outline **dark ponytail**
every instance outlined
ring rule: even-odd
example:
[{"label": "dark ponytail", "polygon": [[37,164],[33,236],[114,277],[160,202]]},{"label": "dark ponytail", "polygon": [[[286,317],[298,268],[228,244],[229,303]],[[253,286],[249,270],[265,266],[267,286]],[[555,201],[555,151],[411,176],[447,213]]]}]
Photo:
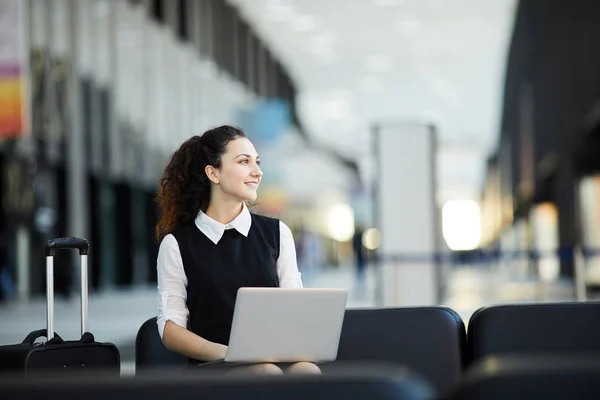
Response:
[{"label": "dark ponytail", "polygon": [[156,200],[161,215],[155,230],[156,237],[159,241],[176,227],[193,221],[201,210],[205,212],[208,208],[211,196],[211,184],[205,172],[206,165],[211,165],[216,168],[220,168],[222,157],[229,142],[245,135],[242,130],[229,126],[221,126],[205,132],[202,136],[193,136],[182,144],[174,153],[165,169],[159,184],[159,189]]}]

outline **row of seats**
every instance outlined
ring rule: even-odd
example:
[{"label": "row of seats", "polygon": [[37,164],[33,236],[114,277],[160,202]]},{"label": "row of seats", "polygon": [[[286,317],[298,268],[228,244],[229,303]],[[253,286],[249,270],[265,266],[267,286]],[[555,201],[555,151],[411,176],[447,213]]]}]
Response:
[{"label": "row of seats", "polygon": [[600,303],[582,303],[542,304],[488,307],[477,311],[471,318],[467,329],[459,316],[451,309],[440,307],[377,309],[349,309],[345,316],[337,361],[323,366],[323,376],[225,376],[214,371],[189,369],[186,358],[166,350],[158,336],[155,317],[146,321],[138,332],[136,343],[136,376],[132,377],[103,376],[101,371],[79,377],[45,375],[27,379],[3,376],[0,380],[0,399],[31,399],[49,396],[64,399],[162,399],[166,397],[230,400],[321,399],[341,398],[375,400],[458,400],[599,398],[600,360],[598,349],[600,342]]},{"label": "row of seats", "polygon": [[217,375],[204,371],[200,374],[190,370],[176,373],[166,370],[134,377],[102,376],[98,371],[75,378],[71,375],[39,375],[26,379],[18,377],[0,379],[0,398],[4,400],[24,400],[48,397],[64,400],[101,400],[140,399],[144,400],[183,399],[254,400],[315,400],[346,399],[369,400],[448,400],[583,399],[595,399],[599,398],[600,362],[596,354],[588,357],[582,356],[551,357],[539,356],[502,357],[468,370],[456,390],[444,396],[435,393],[427,383],[406,369],[396,370],[381,366],[376,369],[370,369],[361,364],[352,371],[337,371],[320,376],[314,375],[297,376]]},{"label": "row of seats", "polygon": [[28,379],[16,378],[0,378],[0,399],[5,400],[23,400],[47,398],[66,400],[130,400],[134,399],[147,400],[182,399],[249,400],[330,400],[334,399],[395,400],[432,400],[433,394],[428,384],[409,373],[391,373],[379,368],[376,374],[363,371],[348,371],[320,376],[312,375],[299,376],[247,375],[226,376],[207,372],[196,374],[189,372],[158,371],[133,378],[129,377],[119,378],[89,374],[75,379],[71,376],[38,376]]},{"label": "row of seats", "polygon": [[[467,328],[457,313],[447,307],[420,307],[368,309],[348,309],[344,319],[337,361],[323,367],[324,375],[338,363],[356,363],[383,362],[406,367],[430,384],[437,396],[442,397],[454,392],[468,381],[468,371],[480,378],[486,376],[496,379],[500,377],[499,371],[515,371],[515,365],[534,367],[540,359],[535,357],[536,362],[531,362],[533,356],[561,356],[543,363],[550,366],[554,360],[565,360],[564,356],[577,356],[600,352],[600,303],[596,302],[566,303],[490,306],[479,309],[471,317]],[[188,366],[185,358],[166,349],[161,341],[156,328],[156,318],[150,318],[141,326],[136,339],[136,374],[140,376],[158,369],[184,369]],[[571,368],[590,367],[600,366],[580,358],[571,360]],[[546,368],[544,376],[552,383],[558,382],[552,375],[552,369]],[[559,373],[559,368],[554,370],[555,375]]]}]

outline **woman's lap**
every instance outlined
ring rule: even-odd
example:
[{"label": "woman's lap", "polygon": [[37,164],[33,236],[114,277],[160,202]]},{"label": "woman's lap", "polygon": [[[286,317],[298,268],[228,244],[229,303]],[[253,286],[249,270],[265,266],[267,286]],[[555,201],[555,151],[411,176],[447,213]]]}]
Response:
[{"label": "woman's lap", "polygon": [[263,364],[272,364],[278,367],[284,371],[294,365],[295,365],[301,362],[260,362],[252,363],[232,362],[228,362],[224,360],[215,360],[217,361],[201,362],[190,362],[190,368],[193,369],[220,372],[227,372],[231,371],[235,369],[240,369],[246,367],[250,367],[257,366]]}]

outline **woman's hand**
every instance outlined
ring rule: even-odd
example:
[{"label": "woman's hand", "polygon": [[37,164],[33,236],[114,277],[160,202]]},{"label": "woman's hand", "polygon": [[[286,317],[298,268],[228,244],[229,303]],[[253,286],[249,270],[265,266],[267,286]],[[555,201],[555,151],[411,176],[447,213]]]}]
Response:
[{"label": "woman's hand", "polygon": [[227,346],[220,344],[216,344],[219,346],[219,350],[218,350],[220,355],[219,359],[223,359],[226,357],[228,349],[228,346]]}]

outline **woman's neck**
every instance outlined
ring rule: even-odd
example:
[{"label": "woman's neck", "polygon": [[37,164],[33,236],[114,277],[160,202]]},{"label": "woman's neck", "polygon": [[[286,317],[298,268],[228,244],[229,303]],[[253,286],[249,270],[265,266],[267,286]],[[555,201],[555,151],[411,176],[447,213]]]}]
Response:
[{"label": "woman's neck", "polygon": [[241,212],[243,208],[243,204],[238,201],[232,202],[221,201],[217,202],[211,202],[211,203],[208,207],[205,213],[210,218],[223,224],[227,224],[234,220]]}]

